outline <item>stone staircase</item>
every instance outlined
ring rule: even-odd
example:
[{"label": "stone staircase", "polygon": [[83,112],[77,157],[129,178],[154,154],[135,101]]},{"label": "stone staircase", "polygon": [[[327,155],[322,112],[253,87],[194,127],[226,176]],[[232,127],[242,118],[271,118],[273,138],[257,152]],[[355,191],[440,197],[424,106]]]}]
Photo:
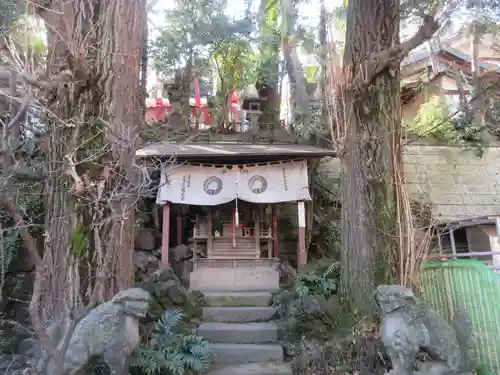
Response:
[{"label": "stone staircase", "polygon": [[205,338],[209,343],[212,354],[212,365],[209,375],[292,375],[292,369],[287,365],[283,363],[283,348],[278,343],[278,328],[271,320],[276,310],[270,306],[271,292],[255,292],[233,291],[231,292],[204,292],[205,306],[203,310],[203,321],[197,329],[197,334]]},{"label": "stone staircase", "polygon": [[255,237],[244,237],[240,236],[236,238],[236,247],[233,247],[233,242],[232,237],[214,237],[212,240],[212,248],[208,255],[209,258],[216,259],[254,259],[259,257],[259,251],[256,246]]}]

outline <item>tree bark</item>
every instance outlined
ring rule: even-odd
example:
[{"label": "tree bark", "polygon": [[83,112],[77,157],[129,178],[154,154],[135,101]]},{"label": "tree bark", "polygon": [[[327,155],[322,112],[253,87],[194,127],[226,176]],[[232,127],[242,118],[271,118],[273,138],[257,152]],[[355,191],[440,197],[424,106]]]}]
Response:
[{"label": "tree bark", "polygon": [[[88,262],[87,267],[93,269],[88,275],[87,284],[94,284],[96,275],[104,265],[105,254],[114,254],[107,274],[109,279],[100,295],[100,299],[108,299],[120,289],[130,286],[133,280],[134,211],[139,189],[137,169],[133,166],[138,132],[142,123],[141,58],[143,49],[146,13],[146,0],[125,2],[92,0],[79,0],[67,3],[52,0],[47,9],[38,9],[39,14],[47,23],[49,57],[46,83],[33,82],[41,88],[42,101],[48,109],[46,156],[48,160],[48,176],[46,184],[46,239],[43,260],[46,264],[43,279],[42,295],[37,303],[44,309],[48,309],[47,316],[60,309],[63,300],[70,309],[80,303],[81,294],[77,262]],[[88,243],[80,246],[72,240],[76,235],[85,237]]]},{"label": "tree bark", "polygon": [[[373,315],[372,294],[377,283],[393,281],[393,274],[389,261],[390,255],[398,252],[398,237],[399,221],[397,205],[395,169],[400,167],[401,144],[400,139],[401,124],[399,94],[399,60],[397,64],[387,65],[374,76],[364,80],[366,85],[352,87],[346,91],[344,118],[347,126],[346,142],[347,152],[343,161],[344,170],[343,185],[343,213],[342,294],[353,304],[353,308],[362,315]],[[346,42],[344,60],[344,70],[347,77],[363,76],[362,66],[372,55],[388,49],[399,42],[399,0],[350,0],[348,7]]]},{"label": "tree bark", "polygon": [[[39,291],[39,295],[33,293],[32,305],[37,308],[39,324],[43,324],[52,318],[73,307],[71,301],[75,291],[70,289],[78,286],[71,285],[69,274],[71,259],[71,236],[75,226],[74,208],[75,202],[68,188],[72,182],[65,172],[64,158],[72,147],[73,130],[64,124],[78,115],[75,107],[80,98],[71,96],[67,87],[67,82],[63,81],[55,85],[51,93],[46,92],[46,99],[44,103],[52,115],[47,117],[45,151],[47,175],[45,182],[45,237],[43,253],[41,259],[42,265],[37,269],[34,289]],[[54,0],[52,6],[54,12],[42,11],[47,27],[48,55],[47,68],[47,77],[55,77],[62,71],[67,64],[69,49],[67,43],[73,32],[78,33],[77,29],[69,31],[73,28],[67,22],[70,14],[74,14],[74,9],[71,4],[64,5]],[[71,24],[77,24],[74,17]]]},{"label": "tree bark", "polygon": [[259,69],[259,75],[256,86],[257,90],[260,95],[261,90],[266,92],[266,100],[265,107],[259,118],[259,130],[272,131],[280,127],[279,121],[281,98],[279,90],[279,51],[280,43],[276,35],[278,27],[278,11],[277,7],[278,1],[270,0],[261,0],[258,14],[259,32],[262,39],[260,45],[261,61]]},{"label": "tree bark", "polygon": [[307,89],[307,81],[297,52],[297,48],[294,33],[295,35],[298,14],[292,0],[281,0],[282,7],[284,12],[285,23],[287,28],[286,33],[282,41],[282,47],[286,68],[287,74],[289,78],[291,107],[293,114],[294,123],[301,123],[305,125],[307,116],[309,111],[309,105],[310,101]]},{"label": "tree bark", "polygon": [[114,274],[116,279],[117,291],[129,287],[133,284],[134,271],[133,266],[135,215],[135,207],[140,191],[138,170],[134,163],[140,127],[144,120],[141,109],[141,87],[140,83],[141,61],[144,39],[143,33],[145,29],[147,4],[146,0],[135,0],[127,2],[111,1],[108,6],[107,19],[105,25],[110,41],[107,51],[111,58],[111,68],[108,74],[102,74],[104,84],[108,85],[109,89],[105,104],[108,111],[109,119],[106,135],[110,141],[112,173],[112,183],[109,187],[111,230],[107,235],[108,251],[112,249],[115,253],[116,266]]},{"label": "tree bark", "polygon": [[[479,56],[482,38],[482,34],[480,21],[476,18],[474,18],[471,24],[471,43],[470,47],[471,57],[471,73],[473,93],[472,93],[475,98],[472,102],[473,122],[472,126],[479,129],[479,140],[482,146],[490,144],[493,138],[487,119],[488,113],[488,94],[481,79],[480,56]],[[462,101],[467,102],[468,98],[461,98]],[[469,97],[471,93],[469,89]]]}]

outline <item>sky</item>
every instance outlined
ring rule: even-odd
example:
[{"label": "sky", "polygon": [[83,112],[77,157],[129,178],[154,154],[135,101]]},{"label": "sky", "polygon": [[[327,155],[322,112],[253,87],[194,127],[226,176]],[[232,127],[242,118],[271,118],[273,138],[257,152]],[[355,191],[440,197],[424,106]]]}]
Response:
[{"label": "sky", "polygon": [[[320,0],[307,0],[299,5],[298,11],[302,23],[313,26],[317,25],[319,21],[320,7]],[[154,26],[153,28],[161,28],[164,19],[163,15],[163,11],[174,6],[173,2],[170,0],[159,0],[150,15],[150,19]],[[230,16],[236,17],[243,14],[246,9],[246,5],[244,0],[228,0],[227,14]],[[342,5],[344,0],[328,0],[324,2],[327,4],[327,8],[331,8]],[[259,6],[260,0],[253,0],[253,11],[257,12]],[[154,30],[150,35],[154,36]]]}]

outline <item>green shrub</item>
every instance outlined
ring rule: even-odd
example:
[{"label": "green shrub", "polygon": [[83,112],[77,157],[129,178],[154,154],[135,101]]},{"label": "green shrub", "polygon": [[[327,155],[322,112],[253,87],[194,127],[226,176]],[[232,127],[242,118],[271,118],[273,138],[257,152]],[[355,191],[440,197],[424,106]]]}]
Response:
[{"label": "green shrub", "polygon": [[301,297],[307,295],[319,295],[328,299],[329,298],[337,293],[339,284],[340,272],[340,263],[334,261],[333,263],[320,265],[313,270],[299,274],[293,287],[293,294],[297,297]]},{"label": "green shrub", "polygon": [[179,324],[186,316],[182,310],[176,309],[174,310],[167,310],[157,322],[153,325],[150,336],[145,343],[138,346],[135,351],[131,368],[133,374],[156,375],[182,375],[192,373],[202,373],[208,370],[210,364],[209,359],[210,354],[207,342],[203,338],[192,333],[179,328]]},{"label": "green shrub", "polygon": [[340,327],[340,305],[336,296],[338,289],[340,274],[340,263],[334,262],[329,258],[319,263],[311,265],[311,269],[305,270],[297,275],[293,284],[290,288],[281,290],[273,296],[272,304],[277,310],[284,334],[288,341],[293,342],[306,338],[311,339],[313,338],[322,341],[331,336],[332,332]]}]

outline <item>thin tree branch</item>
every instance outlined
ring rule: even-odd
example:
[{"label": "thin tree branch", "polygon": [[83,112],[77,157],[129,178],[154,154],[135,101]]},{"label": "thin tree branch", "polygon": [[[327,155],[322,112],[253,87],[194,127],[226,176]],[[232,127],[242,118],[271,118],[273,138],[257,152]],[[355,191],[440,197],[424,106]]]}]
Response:
[{"label": "thin tree branch", "polygon": [[10,131],[13,127],[19,123],[25,115],[29,107],[29,97],[27,96],[21,101],[21,106],[19,110],[6,126],[7,131],[5,135],[4,139],[7,139]]},{"label": "thin tree branch", "polygon": [[38,251],[35,239],[33,237],[29,232],[27,223],[25,221],[23,215],[21,211],[14,202],[11,198],[7,198],[4,194],[0,194],[0,204],[2,204],[12,216],[16,224],[16,228],[18,231],[26,247],[27,248],[35,266],[41,265],[42,260]]},{"label": "thin tree branch", "polygon": [[423,23],[413,37],[406,41],[381,52],[373,55],[367,60],[361,63],[355,75],[348,84],[348,88],[352,90],[358,90],[370,85],[377,76],[387,68],[399,68],[402,61],[411,51],[430,39],[440,27],[439,22],[432,16],[426,14],[423,18]]}]

